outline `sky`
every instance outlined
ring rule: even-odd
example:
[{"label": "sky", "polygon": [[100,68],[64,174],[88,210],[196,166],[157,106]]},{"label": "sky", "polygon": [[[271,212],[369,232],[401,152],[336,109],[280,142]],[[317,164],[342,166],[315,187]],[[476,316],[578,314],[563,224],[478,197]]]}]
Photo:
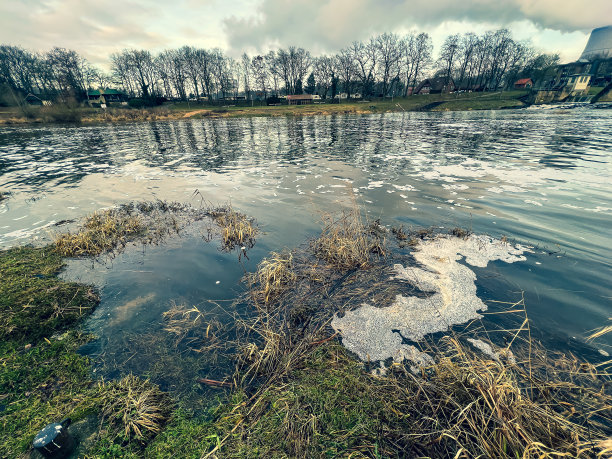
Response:
[{"label": "sky", "polygon": [[315,55],[335,52],[356,40],[363,40],[382,32],[427,32],[433,37],[435,53],[447,35],[472,31],[478,33],[502,27],[508,27],[517,40],[530,39],[540,51],[560,53],[562,63],[576,60],[580,55],[593,28],[612,25],[612,0],[589,0],[588,5],[580,0],[351,0],[51,0],[0,0],[0,43],[18,45],[37,51],[44,51],[56,46],[74,49],[95,64],[108,69],[110,54],[126,48],[148,49],[153,52],[185,45],[209,48],[218,47],[236,58],[243,53],[264,53],[271,49],[293,45],[305,47]]}]

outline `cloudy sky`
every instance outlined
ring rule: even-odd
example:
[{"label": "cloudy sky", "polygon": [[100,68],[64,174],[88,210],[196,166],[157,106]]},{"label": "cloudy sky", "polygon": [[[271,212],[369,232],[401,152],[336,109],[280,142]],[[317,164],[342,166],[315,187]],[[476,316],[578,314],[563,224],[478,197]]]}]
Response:
[{"label": "cloudy sky", "polygon": [[35,50],[46,50],[55,45],[77,50],[92,62],[106,67],[110,53],[126,48],[142,48],[154,51],[186,44],[202,47],[219,47],[235,57],[244,52],[263,52],[279,46],[297,45],[307,48],[315,54],[335,51],[356,40],[366,39],[374,34],[384,32],[427,31],[433,36],[436,51],[447,34],[471,31],[478,33],[503,26],[509,28],[517,39],[529,39],[542,51],[560,53],[563,62],[577,59],[585,45],[591,29],[612,24],[612,0],[590,0],[587,7],[580,1],[556,0],[273,0],[0,0],[0,43],[20,45]]}]

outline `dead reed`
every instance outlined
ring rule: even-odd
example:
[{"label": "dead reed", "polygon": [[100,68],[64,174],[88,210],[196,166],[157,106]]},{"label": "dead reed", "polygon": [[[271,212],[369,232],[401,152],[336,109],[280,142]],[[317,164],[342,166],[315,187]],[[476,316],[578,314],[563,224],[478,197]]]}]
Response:
[{"label": "dead reed", "polygon": [[289,251],[278,252],[271,252],[270,256],[261,261],[257,268],[256,272],[248,277],[251,286],[257,286],[250,291],[262,302],[266,304],[273,300],[290,288],[297,279],[297,275],[294,271],[293,262],[293,254]]},{"label": "dead reed", "polygon": [[130,236],[141,234],[144,228],[139,216],[123,215],[114,208],[96,212],[86,217],[82,227],[78,232],[61,234],[56,237],[54,243],[59,253],[63,256],[70,256],[97,255],[114,249],[119,246],[125,246]]},{"label": "dead reed", "polygon": [[130,242],[140,242],[144,244],[158,244],[171,234],[177,234],[184,228],[191,223],[205,218],[207,211],[179,203],[160,201],[146,202],[129,203],[120,206],[95,212],[85,218],[81,226],[77,231],[60,234],[55,236],[54,241],[55,247],[62,256],[76,257],[81,256],[94,256],[123,249]]},{"label": "dead reed", "polygon": [[226,207],[219,207],[208,211],[208,215],[210,215],[221,230],[223,249],[227,251],[231,251],[237,247],[243,248],[245,250],[253,247],[258,230],[254,220],[241,213],[234,210],[230,205]]},{"label": "dead reed", "polygon": [[136,440],[144,442],[160,432],[170,415],[172,403],[168,395],[147,380],[143,380],[133,375],[129,375],[116,382],[100,382],[101,403],[103,420],[109,425],[116,437],[125,440]]},{"label": "dead reed", "polygon": [[[383,306],[411,287],[391,281],[386,258],[372,256],[372,248],[381,243],[379,237],[355,215],[344,214],[341,218],[328,220],[321,237],[302,250],[271,255],[249,279],[255,316],[239,322],[237,370],[233,379],[236,388],[251,395],[230,410],[236,425],[209,453],[208,457],[222,450],[230,457],[254,453],[265,456],[314,457],[345,455],[353,457],[476,457],[507,458],[609,457],[612,449],[605,439],[612,434],[612,383],[604,363],[596,365],[573,356],[550,351],[531,337],[526,315],[515,329],[495,330],[508,341],[502,347],[488,340],[483,347],[492,351],[489,355],[467,343],[477,330],[487,340],[488,331],[470,329],[418,344],[421,349],[435,358],[431,366],[416,369],[407,362],[391,364],[384,376],[375,376],[336,342],[337,335],[327,326],[332,315],[366,302]],[[431,231],[402,233],[406,239],[430,237]],[[524,306],[513,305],[508,312],[524,313]],[[355,246],[346,241],[362,238]],[[469,233],[455,230],[459,238]],[[600,337],[605,329],[593,334]]]},{"label": "dead reed", "polygon": [[379,237],[371,231],[371,226],[367,226],[360,214],[359,210],[356,206],[352,209],[344,212],[338,217],[331,214],[322,214],[323,229],[319,237],[312,241],[312,249],[315,255],[337,269],[342,270],[347,270],[355,268],[362,268],[368,265],[373,254],[384,255],[385,251],[384,240]]}]

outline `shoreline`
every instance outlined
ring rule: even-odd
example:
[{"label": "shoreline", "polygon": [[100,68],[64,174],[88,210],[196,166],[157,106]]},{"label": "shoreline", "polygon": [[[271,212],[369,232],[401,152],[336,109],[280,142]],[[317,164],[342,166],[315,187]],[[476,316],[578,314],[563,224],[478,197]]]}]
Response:
[{"label": "shoreline", "polygon": [[[363,310],[357,305],[366,297],[384,305],[402,291],[403,280],[389,277],[387,251],[397,248],[415,254],[420,264],[440,263],[438,246],[432,253],[427,248],[441,241],[458,243],[472,266],[482,266],[485,260],[519,261],[517,248],[500,239],[483,258],[480,242],[470,249],[471,232],[456,227],[446,234],[429,231],[404,232],[401,227],[389,230],[375,222],[363,221],[358,210],[331,219],[310,247],[270,253],[248,277],[249,294],[246,300],[258,319],[249,325],[254,336],[226,334],[234,325],[224,326],[186,306],[174,306],[163,314],[169,341],[202,360],[209,354],[233,361],[224,380],[200,378],[194,382],[222,392],[200,392],[200,398],[212,400],[210,410],[200,414],[150,379],[128,373],[119,379],[101,379],[92,373],[92,360],[77,351],[94,338],[79,327],[101,302],[99,289],[58,278],[67,257],[94,257],[125,248],[125,242],[146,243],[169,223],[162,215],[190,213],[189,207],[161,202],[141,202],[88,215],[77,231],[61,235],[47,247],[0,250],[0,273],[9,280],[0,286],[0,313],[7,319],[0,329],[5,339],[0,354],[3,363],[0,376],[5,431],[0,436],[0,456],[25,457],[32,454],[31,439],[47,423],[68,417],[74,421],[69,430],[78,442],[76,454],[97,457],[168,457],[184,449],[193,457],[282,457],[314,457],[375,452],[377,456],[396,457],[410,451],[429,457],[452,457],[462,450],[471,456],[520,457],[596,454],[610,452],[605,424],[610,412],[609,374],[593,363],[546,348],[530,338],[524,302],[515,303],[511,308],[518,309],[516,343],[475,334],[478,330],[450,331],[438,341],[418,340],[420,349],[433,357],[414,368],[403,357],[387,368],[355,355],[339,337],[350,340],[346,329],[334,332],[327,325],[331,314],[343,311],[346,317]],[[258,230],[244,231],[254,221],[230,208],[212,208],[207,210],[229,250],[249,244]],[[499,430],[499,425],[512,425],[511,429]],[[162,371],[172,373],[169,363]]]},{"label": "shoreline", "polygon": [[503,93],[436,94],[412,96],[390,100],[362,101],[349,101],[338,104],[315,104],[292,106],[287,105],[273,106],[212,106],[204,104],[195,104],[180,102],[145,109],[119,108],[112,107],[103,113],[100,109],[88,108],[61,109],[61,113],[55,113],[52,107],[34,107],[29,117],[24,116],[18,107],[9,107],[0,109],[0,126],[67,124],[76,124],[89,125],[99,123],[115,123],[135,121],[171,121],[189,119],[249,117],[291,117],[389,113],[404,112],[430,112],[496,110],[526,108],[530,105],[523,100],[528,93],[524,91],[508,91]]}]

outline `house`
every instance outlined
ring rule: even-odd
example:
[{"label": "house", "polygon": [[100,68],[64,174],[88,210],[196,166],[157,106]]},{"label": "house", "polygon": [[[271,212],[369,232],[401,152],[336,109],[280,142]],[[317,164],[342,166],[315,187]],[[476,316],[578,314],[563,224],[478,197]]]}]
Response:
[{"label": "house", "polygon": [[453,92],[455,89],[455,84],[452,78],[442,77],[434,77],[436,78],[427,79],[423,80],[415,89],[413,94],[437,94]]},{"label": "house", "polygon": [[529,78],[524,78],[517,80],[514,84],[514,88],[517,89],[529,89],[533,87],[533,81]]},{"label": "house", "polygon": [[52,105],[52,104],[51,100],[50,100],[41,94],[37,95],[30,93],[28,93],[24,100],[28,105],[41,106],[45,106]]},{"label": "house", "polygon": [[566,91],[571,95],[575,95],[584,94],[588,91],[591,78],[591,75],[587,74],[577,74],[569,76],[566,85]]},{"label": "house", "polygon": [[299,95],[287,95],[287,100],[289,105],[299,105],[312,104],[313,102],[313,96],[309,94],[301,94]]},{"label": "house", "polygon": [[119,103],[127,101],[127,96],[121,92],[115,89],[107,88],[102,88],[95,90],[87,90],[87,98],[89,103],[97,103],[102,104]]}]

